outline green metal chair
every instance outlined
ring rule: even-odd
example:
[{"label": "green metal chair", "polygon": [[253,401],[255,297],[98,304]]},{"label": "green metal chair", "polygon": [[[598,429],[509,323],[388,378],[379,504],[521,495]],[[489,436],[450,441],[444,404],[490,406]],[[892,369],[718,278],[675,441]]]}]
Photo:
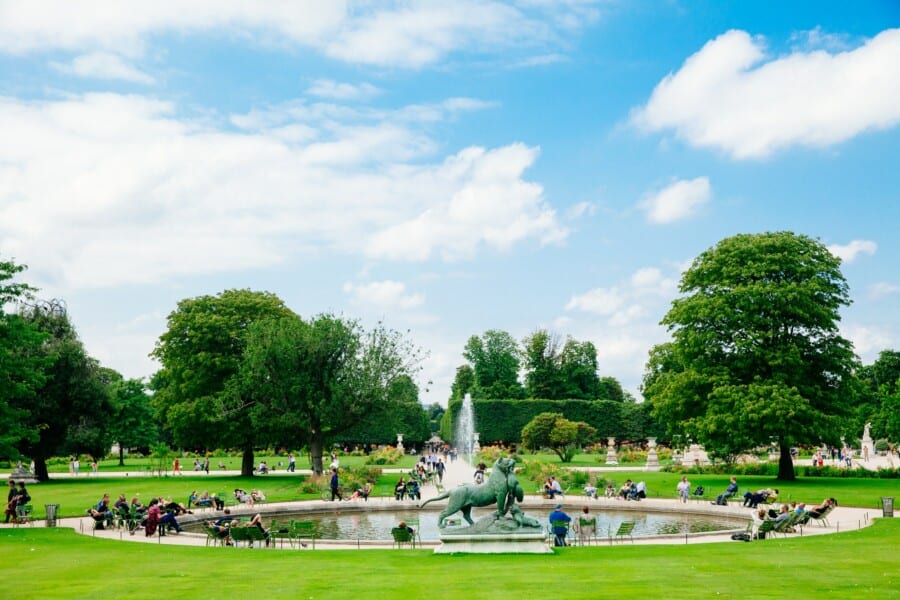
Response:
[{"label": "green metal chair", "polygon": [[313,549],[315,549],[315,542],[317,535],[315,523],[308,521],[293,521],[290,528],[291,532],[291,538],[297,541],[301,548],[307,546],[303,541],[304,538],[308,538]]},{"label": "green metal chair", "polygon": [[624,541],[624,537],[629,537],[634,544],[633,534],[633,530],[635,526],[635,522],[631,521],[625,521],[620,524],[618,528],[611,541],[616,540],[620,541]]},{"label": "green metal chair", "polygon": [[416,544],[415,539],[415,535],[405,528],[400,528],[396,527],[391,530],[393,541],[392,547],[402,548],[403,544],[407,544],[414,549]]},{"label": "green metal chair", "polygon": [[16,516],[15,525],[17,526],[26,523],[33,527],[33,517],[32,519],[33,507],[30,503],[25,505],[16,506]]},{"label": "green metal chair", "polygon": [[596,517],[579,517],[577,530],[579,544],[582,546],[590,544],[591,541],[597,541],[597,524]]}]

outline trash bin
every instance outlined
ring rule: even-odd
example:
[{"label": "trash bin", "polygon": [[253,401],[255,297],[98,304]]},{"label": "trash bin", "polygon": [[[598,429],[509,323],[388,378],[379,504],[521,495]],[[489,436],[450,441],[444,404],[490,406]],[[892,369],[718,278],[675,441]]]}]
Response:
[{"label": "trash bin", "polygon": [[58,510],[60,505],[58,504],[45,504],[46,516],[46,527],[55,527],[56,523]]},{"label": "trash bin", "polygon": [[881,497],[881,501],[883,513],[883,517],[893,517],[893,511],[894,497]]}]

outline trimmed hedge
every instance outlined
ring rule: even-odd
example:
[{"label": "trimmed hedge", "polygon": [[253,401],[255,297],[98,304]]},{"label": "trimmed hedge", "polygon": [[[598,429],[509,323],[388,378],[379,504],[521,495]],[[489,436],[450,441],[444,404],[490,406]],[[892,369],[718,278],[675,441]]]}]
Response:
[{"label": "trimmed hedge", "polygon": [[[549,412],[562,413],[568,420],[585,422],[597,429],[597,434],[600,439],[612,436],[619,440],[643,440],[649,437],[663,437],[664,429],[651,417],[649,404],[626,403],[604,400],[491,399],[473,399],[476,427],[483,445],[497,442],[520,443],[522,428],[540,413]],[[444,440],[452,440],[452,427],[461,409],[461,401],[452,401],[442,421],[441,434]]]}]

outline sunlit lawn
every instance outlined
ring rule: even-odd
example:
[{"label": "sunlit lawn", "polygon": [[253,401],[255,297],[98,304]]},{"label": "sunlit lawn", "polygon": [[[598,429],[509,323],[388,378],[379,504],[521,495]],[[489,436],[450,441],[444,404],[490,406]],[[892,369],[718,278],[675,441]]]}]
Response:
[{"label": "sunlit lawn", "polygon": [[435,555],[429,550],[276,550],[236,548],[189,547],[121,542],[76,535],[70,530],[26,527],[0,530],[0,576],[9,583],[7,596],[23,598],[143,598],[262,597],[268,599],[293,598],[463,598],[467,600],[506,598],[675,598],[684,599],[722,596],[732,598],[897,598],[900,594],[900,520],[880,520],[867,529],[834,535],[696,545],[623,545],[558,549],[554,555]]}]

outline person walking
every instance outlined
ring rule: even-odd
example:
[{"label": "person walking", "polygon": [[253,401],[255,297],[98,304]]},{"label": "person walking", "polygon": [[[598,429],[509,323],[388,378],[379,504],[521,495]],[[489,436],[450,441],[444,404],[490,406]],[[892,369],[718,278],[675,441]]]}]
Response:
[{"label": "person walking", "polygon": [[331,493],[331,501],[334,501],[336,497],[339,500],[343,500],[340,490],[339,486],[338,469],[333,467],[330,483]]},{"label": "person walking", "polygon": [[293,453],[290,453],[288,459],[289,457],[289,461],[287,471],[292,473],[295,472],[295,457]]}]

